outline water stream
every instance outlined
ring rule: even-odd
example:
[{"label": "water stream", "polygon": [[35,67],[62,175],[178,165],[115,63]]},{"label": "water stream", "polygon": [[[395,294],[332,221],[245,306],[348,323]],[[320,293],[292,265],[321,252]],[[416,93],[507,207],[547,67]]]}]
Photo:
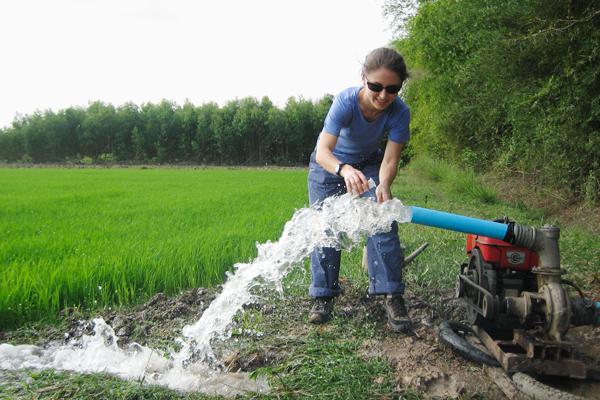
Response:
[{"label": "water stream", "polygon": [[30,368],[63,370],[87,373],[105,372],[127,379],[162,385],[182,391],[200,391],[205,393],[232,396],[249,391],[262,392],[269,390],[265,381],[248,379],[247,374],[223,372],[211,347],[211,340],[229,338],[233,318],[245,305],[258,301],[252,294],[254,288],[259,285],[266,285],[281,291],[283,277],[312,253],[314,247],[334,247],[348,250],[365,236],[388,231],[394,221],[409,222],[411,218],[411,210],[396,199],[379,204],[369,199],[347,194],[342,196],[329,198],[319,207],[309,207],[298,210],[286,224],[278,241],[257,244],[258,255],[252,262],[235,264],[233,273],[229,273],[221,292],[204,312],[198,321],[183,328],[183,336],[178,340],[182,350],[168,354],[135,343],[126,347],[118,346],[118,338],[112,328],[101,318],[94,319],[94,335],[86,335],[67,344],[55,344],[44,348],[31,345],[20,345],[0,344],[0,369],[19,369]]}]

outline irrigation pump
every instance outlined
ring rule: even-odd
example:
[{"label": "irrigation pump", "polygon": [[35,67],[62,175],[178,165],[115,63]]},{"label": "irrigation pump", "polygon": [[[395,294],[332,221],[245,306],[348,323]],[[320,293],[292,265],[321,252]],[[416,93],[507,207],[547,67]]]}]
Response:
[{"label": "irrigation pump", "polygon": [[[600,325],[600,303],[585,298],[582,293],[573,283],[562,278],[565,271],[560,265],[559,239],[560,231],[558,227],[547,225],[540,228],[522,226],[506,219],[489,221],[412,206],[412,223],[467,233],[466,247],[468,261],[461,265],[456,286],[456,296],[462,300],[466,308],[467,319],[483,343],[507,372],[528,372],[578,378],[600,378],[597,366],[591,364],[565,336],[571,326],[590,325]],[[573,286],[579,293],[580,297],[569,297],[565,286]]]}]

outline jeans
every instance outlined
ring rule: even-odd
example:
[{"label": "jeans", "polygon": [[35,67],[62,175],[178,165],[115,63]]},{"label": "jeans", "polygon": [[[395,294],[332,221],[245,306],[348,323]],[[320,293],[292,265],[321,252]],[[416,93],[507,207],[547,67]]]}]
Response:
[{"label": "jeans", "polygon": [[[404,285],[402,281],[402,271],[404,254],[399,242],[397,222],[394,222],[390,232],[373,235],[367,239],[369,290],[369,294],[404,294]],[[311,256],[311,271],[312,281],[309,291],[311,297],[334,297],[340,293],[339,278],[341,251],[331,248],[315,248]],[[345,182],[342,178],[328,172],[316,163],[313,152],[309,167],[308,182],[309,200],[311,205],[318,204],[328,197],[346,193]],[[380,156],[375,162],[362,165],[362,171],[367,179],[371,178],[379,185],[379,170],[381,162]],[[375,200],[374,193],[370,191],[370,196]]]}]

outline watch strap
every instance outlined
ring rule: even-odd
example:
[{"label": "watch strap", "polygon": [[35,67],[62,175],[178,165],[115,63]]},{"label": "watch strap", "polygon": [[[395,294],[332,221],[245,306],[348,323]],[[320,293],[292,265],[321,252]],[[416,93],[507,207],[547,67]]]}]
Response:
[{"label": "watch strap", "polygon": [[346,163],[341,163],[337,165],[336,171],[336,175],[341,176],[341,172],[344,165],[345,167]]}]

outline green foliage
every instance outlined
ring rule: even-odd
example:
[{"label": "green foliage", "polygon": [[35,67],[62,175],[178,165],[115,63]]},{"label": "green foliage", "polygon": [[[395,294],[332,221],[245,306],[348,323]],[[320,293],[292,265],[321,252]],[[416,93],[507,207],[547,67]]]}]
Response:
[{"label": "green foliage", "polygon": [[411,161],[410,167],[415,173],[435,182],[445,181],[449,179],[450,175],[449,163],[439,160],[435,160],[431,158],[427,157],[417,157]]},{"label": "green foliage", "polygon": [[425,156],[419,156],[411,161],[408,168],[416,175],[440,184],[440,188],[443,188],[463,198],[466,197],[479,202],[491,204],[498,201],[498,197],[494,190],[480,180],[472,169],[466,169],[457,167],[446,161],[440,160],[434,160]]},{"label": "green foliage", "polygon": [[197,107],[187,101],[182,107],[165,100],[157,104],[147,103],[139,107],[131,102],[118,107],[100,102],[93,102],[86,109],[70,108],[55,113],[51,111],[41,112],[15,120],[12,127],[0,131],[0,161],[15,162],[26,159],[35,163],[67,161],[87,157],[104,162],[152,162],[165,163],[188,162],[208,164],[263,165],[267,164],[290,165],[306,164],[333,98],[329,94],[317,102],[291,97],[283,109],[276,108],[266,96],[259,101],[250,97],[232,101],[221,107],[214,103],[207,103]]},{"label": "green foliage", "polygon": [[103,163],[111,163],[115,161],[115,157],[114,154],[110,153],[102,153],[98,158],[99,161]]},{"label": "green foliage", "polygon": [[585,182],[584,189],[584,200],[589,206],[594,207],[598,202],[600,187],[598,180],[590,170],[590,172]]},{"label": "green foliage", "polygon": [[530,175],[538,184],[570,189],[575,194],[584,195],[586,182],[590,173],[600,176],[600,87],[600,4],[591,0],[575,2],[564,0],[547,1],[537,0],[454,0],[420,1],[418,12],[413,18],[406,18],[406,10],[400,7],[405,0],[388,0],[386,12],[404,24],[405,36],[395,44],[407,60],[413,78],[406,87],[405,96],[411,107],[413,136],[411,144],[415,153],[427,153],[434,157],[464,163],[478,171],[493,170],[508,174],[516,173]]},{"label": "green foliage", "polygon": [[186,288],[211,285],[222,282],[225,270],[231,269],[234,263],[255,257],[255,241],[275,240],[295,209],[306,203],[306,170],[146,169],[19,169],[0,169],[0,229],[3,239],[0,244],[0,326],[6,326],[33,319],[54,316],[64,307],[77,306],[94,309],[99,307],[132,303],[158,292],[175,293]]}]

